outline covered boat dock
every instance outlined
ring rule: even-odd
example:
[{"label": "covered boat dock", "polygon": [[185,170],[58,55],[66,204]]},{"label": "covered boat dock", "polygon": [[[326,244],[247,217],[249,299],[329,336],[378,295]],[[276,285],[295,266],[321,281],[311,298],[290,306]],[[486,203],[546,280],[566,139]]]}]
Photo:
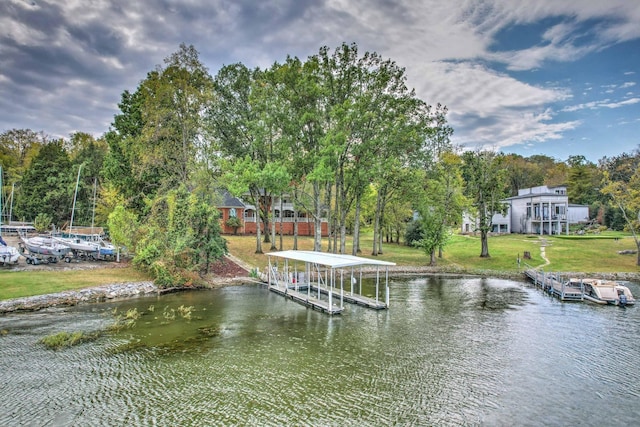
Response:
[{"label": "covered boat dock", "polygon": [[[270,290],[309,307],[330,314],[340,314],[344,309],[344,302],[356,304],[375,309],[385,309],[389,307],[389,267],[396,263],[354,256],[310,251],[289,250],[278,252],[268,253],[269,265],[265,279]],[[368,297],[361,294],[361,286],[357,292],[354,285],[362,282],[363,271],[364,267],[375,267],[376,284],[375,297]],[[380,297],[380,287],[384,285],[384,302]],[[381,283],[381,267],[384,268],[384,284]],[[344,285],[347,279],[348,288]]]}]

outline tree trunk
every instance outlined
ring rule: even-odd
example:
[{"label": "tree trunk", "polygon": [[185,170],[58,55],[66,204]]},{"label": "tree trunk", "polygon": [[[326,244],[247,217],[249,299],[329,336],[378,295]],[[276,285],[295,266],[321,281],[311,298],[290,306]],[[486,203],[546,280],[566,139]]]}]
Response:
[{"label": "tree trunk", "polygon": [[431,251],[430,256],[430,266],[436,266],[437,264],[436,256],[435,252],[435,248]]},{"label": "tree trunk", "polygon": [[358,254],[359,244],[359,225],[360,221],[361,203],[361,198],[359,194],[356,197],[356,205],[354,222],[353,239],[352,255],[356,256]]},{"label": "tree trunk", "polygon": [[[293,239],[293,250],[298,250],[298,222],[299,218],[298,214],[298,210],[295,204],[298,199],[298,190],[297,186],[294,186],[294,196],[293,200],[294,204],[293,209],[294,207]],[[308,220],[308,214],[307,216],[307,222]]]},{"label": "tree trunk", "polygon": [[314,201],[315,214],[314,217],[314,251],[321,251],[322,224],[322,204],[320,198],[321,197],[320,190],[320,184],[316,182],[313,183]]},{"label": "tree trunk", "polygon": [[282,251],[283,249],[283,220],[284,216],[283,207],[283,197],[281,194],[280,199],[280,223],[279,250]]},{"label": "tree trunk", "polygon": [[[270,250],[277,250],[277,248],[275,244],[276,236],[276,224],[275,209],[275,205],[272,200],[270,200],[271,212],[271,226],[270,230],[271,236],[271,245]],[[282,216],[282,212],[280,212],[280,216]],[[264,242],[268,242],[267,238]]]},{"label": "tree trunk", "polygon": [[378,251],[379,238],[380,230],[380,225],[381,219],[380,221],[381,209],[381,199],[380,192],[383,189],[379,189],[376,199],[376,207],[374,216],[373,235],[373,242],[372,255],[377,256],[379,252]]},{"label": "tree trunk", "polygon": [[294,214],[293,235],[293,250],[298,250],[298,212],[296,208],[294,206]]},{"label": "tree trunk", "polygon": [[259,211],[255,213],[257,214],[256,221],[256,254],[262,254],[263,252],[262,248],[261,233],[261,220]]},{"label": "tree trunk", "polygon": [[481,246],[482,246],[480,258],[489,258],[490,256],[488,246],[488,234],[486,230],[482,229],[481,230]]}]

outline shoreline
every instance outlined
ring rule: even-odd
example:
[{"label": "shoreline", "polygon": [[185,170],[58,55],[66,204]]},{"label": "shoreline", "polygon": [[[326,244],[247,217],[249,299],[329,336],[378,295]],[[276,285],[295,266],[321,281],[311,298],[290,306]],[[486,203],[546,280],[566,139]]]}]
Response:
[{"label": "shoreline", "polygon": [[[110,300],[132,298],[149,295],[194,290],[214,289],[253,283],[265,283],[257,279],[249,277],[235,276],[237,277],[219,277],[210,281],[208,287],[159,288],[151,281],[116,283],[54,293],[16,298],[0,301],[0,315],[18,312],[32,312],[56,306],[72,306],[83,303],[91,303],[102,302]],[[523,272],[469,271],[444,269],[438,267],[424,266],[419,267],[397,266],[389,269],[389,275],[395,277],[401,277],[425,275],[433,276],[478,277],[491,277],[526,281]],[[575,272],[557,272],[566,277],[584,278],[593,276],[609,280],[630,281],[640,283],[640,273],[596,273],[590,274]],[[376,269],[362,269],[363,275],[367,277],[375,276]]]}]

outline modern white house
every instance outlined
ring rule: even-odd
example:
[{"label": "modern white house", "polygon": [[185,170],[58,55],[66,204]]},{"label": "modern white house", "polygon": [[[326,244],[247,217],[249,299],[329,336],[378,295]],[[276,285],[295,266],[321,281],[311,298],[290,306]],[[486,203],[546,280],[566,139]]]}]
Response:
[{"label": "modern white house", "polygon": [[[518,190],[518,196],[509,197],[503,201],[507,206],[507,211],[505,215],[499,213],[492,216],[492,233],[552,234],[569,233],[569,225],[589,221],[589,207],[585,205],[569,204],[566,186],[547,187],[546,185]],[[462,222],[462,232],[474,232],[477,228],[477,219],[473,218],[468,214],[464,214]]]}]

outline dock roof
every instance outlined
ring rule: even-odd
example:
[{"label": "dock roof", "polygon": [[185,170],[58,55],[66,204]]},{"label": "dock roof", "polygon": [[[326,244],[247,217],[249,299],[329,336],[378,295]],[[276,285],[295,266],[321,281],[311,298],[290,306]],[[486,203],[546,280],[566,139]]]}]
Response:
[{"label": "dock roof", "polygon": [[318,264],[334,268],[371,265],[376,266],[395,266],[396,264],[391,262],[360,257],[349,255],[336,254],[313,251],[309,251],[287,250],[288,251],[272,252],[267,255],[286,259]]}]

